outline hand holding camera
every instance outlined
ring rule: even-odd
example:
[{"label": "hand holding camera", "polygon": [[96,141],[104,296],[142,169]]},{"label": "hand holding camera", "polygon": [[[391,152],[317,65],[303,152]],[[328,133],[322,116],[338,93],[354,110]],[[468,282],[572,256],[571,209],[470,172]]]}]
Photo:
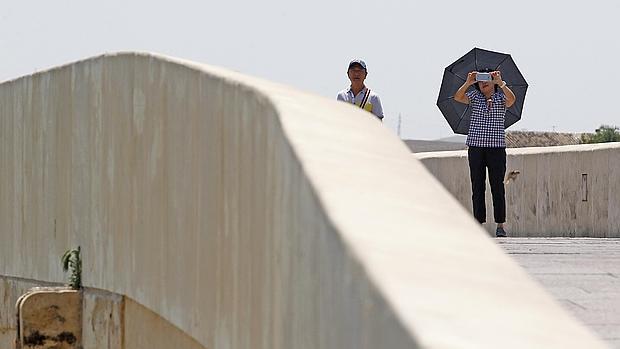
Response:
[{"label": "hand holding camera", "polygon": [[478,82],[492,82],[493,84],[502,85],[503,83],[501,76],[501,71],[485,72],[479,72],[473,71],[468,74],[466,82],[468,85],[472,85]]},{"label": "hand holding camera", "polygon": [[476,83],[477,82],[476,75],[477,77],[477,72],[474,71],[469,73],[468,74],[466,82],[467,86],[470,86]]},{"label": "hand holding camera", "polygon": [[499,71],[495,71],[490,73],[492,78],[492,82],[498,85],[502,85],[503,82],[501,76],[501,72]]},{"label": "hand holding camera", "polygon": [[[496,85],[500,85],[500,87],[501,87],[505,86],[505,82],[502,80],[500,71],[495,71],[491,72],[473,72],[469,74],[475,74],[475,81],[471,83],[480,82],[491,82]],[[470,78],[470,76],[469,75],[468,78],[468,82]]]}]

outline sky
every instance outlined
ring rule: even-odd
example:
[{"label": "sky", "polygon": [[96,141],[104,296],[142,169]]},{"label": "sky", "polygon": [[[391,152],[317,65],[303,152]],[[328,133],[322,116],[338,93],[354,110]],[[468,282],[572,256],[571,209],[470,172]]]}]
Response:
[{"label": "sky", "polygon": [[346,71],[350,59],[361,58],[367,62],[369,74],[365,84],[380,95],[386,116],[383,124],[397,133],[404,139],[437,139],[452,136],[452,132],[436,105],[444,68],[474,47],[510,53],[529,84],[522,118],[510,130],[591,132],[603,124],[620,125],[620,114],[615,102],[620,100],[619,89],[615,87],[620,81],[620,0],[564,1],[465,1],[359,0],[355,1],[321,0],[304,1],[290,0],[228,0],[210,1],[188,0],[163,1],[157,0],[91,0],[17,1],[0,0],[0,82],[70,62],[110,52],[127,51],[154,52],[218,66],[282,83],[316,94],[335,99],[337,92],[349,86]]}]

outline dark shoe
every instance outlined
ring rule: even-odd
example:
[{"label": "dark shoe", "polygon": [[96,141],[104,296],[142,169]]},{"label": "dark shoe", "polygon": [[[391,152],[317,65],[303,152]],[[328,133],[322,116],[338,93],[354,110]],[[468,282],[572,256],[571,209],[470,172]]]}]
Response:
[{"label": "dark shoe", "polygon": [[499,227],[496,230],[496,237],[507,237],[507,233],[506,232],[503,228]]}]

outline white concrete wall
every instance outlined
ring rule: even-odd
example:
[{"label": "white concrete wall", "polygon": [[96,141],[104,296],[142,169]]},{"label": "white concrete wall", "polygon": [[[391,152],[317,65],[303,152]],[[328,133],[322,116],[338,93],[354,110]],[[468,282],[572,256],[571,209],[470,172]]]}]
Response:
[{"label": "white concrete wall", "polygon": [[40,286],[51,286],[48,284],[39,282],[32,280],[28,280],[12,278],[7,278],[0,275],[0,348],[5,349],[14,348],[17,333],[16,308],[16,304],[19,297],[27,292],[30,288]]},{"label": "white concrete wall", "polygon": [[[163,318],[147,308],[124,296],[96,289],[84,288],[82,292],[82,324],[81,329],[82,347],[89,349],[116,349],[159,348],[199,349],[205,347]],[[39,281],[14,278],[0,276],[0,349],[7,349],[14,348],[17,331],[16,316],[16,303],[18,298],[33,287],[42,286],[52,286]],[[62,286],[58,284],[53,286]]]},{"label": "white concrete wall", "polygon": [[[507,219],[507,227],[511,236],[564,237],[620,237],[620,143],[565,146],[556,147],[507,149],[507,171],[520,170],[517,180],[506,185]],[[471,213],[471,185],[466,151],[423,153],[415,155],[444,186]],[[494,233],[492,199],[487,179],[486,201],[487,205],[487,228],[490,233]],[[582,193],[582,174],[587,174],[587,195],[585,202]]]},{"label": "white concrete wall", "polygon": [[123,54],[98,57],[1,84],[0,90],[0,275],[59,282],[63,279],[58,259],[67,248],[82,245],[85,285],[127,296],[170,322],[207,348],[596,348],[604,346],[572,318],[493,243],[440,184],[411,156],[405,146],[370,114],[348,105],[213,67],[147,54]]}]

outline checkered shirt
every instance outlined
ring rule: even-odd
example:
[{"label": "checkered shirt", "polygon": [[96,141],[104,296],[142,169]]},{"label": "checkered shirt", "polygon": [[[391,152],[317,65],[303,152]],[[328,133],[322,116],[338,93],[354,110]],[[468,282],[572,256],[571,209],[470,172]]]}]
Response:
[{"label": "checkered shirt", "polygon": [[487,106],[487,102],[485,96],[478,90],[467,91],[466,94],[470,101],[471,115],[469,130],[466,142],[467,146],[479,147],[502,148],[506,148],[505,137],[504,123],[506,111],[506,96],[501,92],[497,92],[492,95],[493,102],[490,110]]}]

